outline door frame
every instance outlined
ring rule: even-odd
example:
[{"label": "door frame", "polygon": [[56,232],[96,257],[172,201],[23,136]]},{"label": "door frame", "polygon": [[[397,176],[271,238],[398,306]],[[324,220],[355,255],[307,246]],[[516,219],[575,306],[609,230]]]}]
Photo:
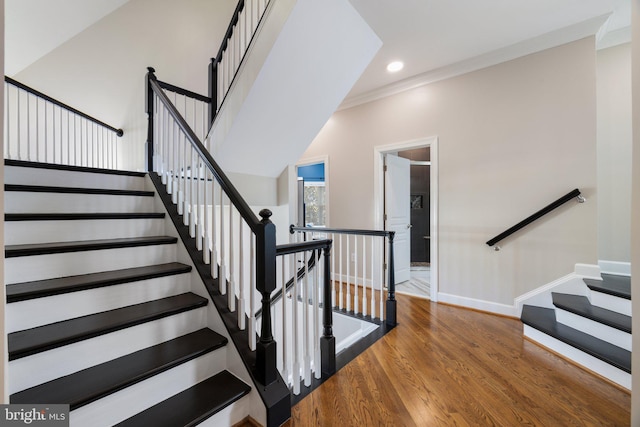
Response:
[{"label": "door frame", "polygon": [[374,147],[374,229],[384,229],[384,154],[412,149],[426,147],[430,147],[431,166],[430,171],[430,252],[431,260],[430,297],[431,301],[437,302],[438,298],[438,283],[439,276],[438,271],[439,261],[438,218],[438,136],[434,136],[425,138],[377,146]]}]

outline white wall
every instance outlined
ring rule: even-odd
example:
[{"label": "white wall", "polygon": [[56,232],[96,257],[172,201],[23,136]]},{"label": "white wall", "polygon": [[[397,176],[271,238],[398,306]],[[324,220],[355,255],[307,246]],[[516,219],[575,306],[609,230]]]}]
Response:
[{"label": "white wall", "polygon": [[[2,337],[0,341],[0,377],[2,380],[0,383],[0,403],[8,403],[7,386],[7,375],[4,374],[7,370],[8,358],[7,340],[5,330],[5,320],[6,292],[4,278],[4,255],[0,260],[0,275],[3,279],[0,291],[0,333]],[[0,69],[4,74],[4,8],[4,0],[0,0]],[[0,203],[4,210],[4,161],[0,165]],[[0,239],[4,242],[4,220],[0,226]],[[4,120],[0,120],[0,134],[4,135]],[[4,100],[4,85],[0,85],[0,98]],[[0,104],[0,117],[4,117],[4,102]]]},{"label": "white wall", "polygon": [[598,205],[598,260],[630,262],[631,182],[632,125],[631,118],[631,47],[629,43],[597,51],[597,135]]},{"label": "white wall", "polygon": [[[633,146],[632,187],[634,191],[632,198],[632,226],[631,241],[632,277],[639,278],[640,274],[640,152],[640,28],[640,0],[633,0],[631,17],[632,23],[632,106],[633,128]],[[632,361],[632,385],[631,412],[631,426],[640,426],[640,368],[640,340],[637,331],[640,331],[640,280],[634,279],[632,283],[632,292],[633,328],[636,332],[633,336]]]},{"label": "white wall", "polygon": [[155,66],[159,79],[203,94],[207,93],[208,62],[217,52],[237,2],[233,0],[180,0],[132,0],[14,76],[18,80],[125,131],[121,151],[125,169],[144,169],[144,143],[146,139],[146,116],[144,112],[144,90],[146,66]]},{"label": "white wall", "polygon": [[[300,160],[327,154],[331,162],[330,226],[345,228],[371,228],[374,224],[374,147],[437,136],[439,143],[439,196],[440,292],[460,301],[487,301],[495,306],[512,305],[515,297],[574,271],[574,263],[596,263],[596,108],[595,41],[590,37],[575,42],[454,78],[435,83],[335,113]],[[585,204],[571,203],[503,242],[501,251],[493,252],[484,242],[574,188],[579,188],[588,200]]]}]

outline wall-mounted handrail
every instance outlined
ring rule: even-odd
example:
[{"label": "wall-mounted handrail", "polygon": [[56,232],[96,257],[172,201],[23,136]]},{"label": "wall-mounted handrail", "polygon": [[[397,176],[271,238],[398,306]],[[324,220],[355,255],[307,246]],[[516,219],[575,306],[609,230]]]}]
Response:
[{"label": "wall-mounted handrail", "polygon": [[70,112],[86,119],[98,125],[115,133],[118,137],[122,137],[124,133],[123,129],[118,129],[100,120],[93,117],[70,106],[43,93],[5,75],[5,82],[6,82],[38,97]]},{"label": "wall-mounted handrail", "polygon": [[[575,189],[551,203],[528,217],[527,218],[487,241],[486,244],[491,247],[494,246],[500,241],[511,235],[552,211],[567,202],[575,198],[577,198],[579,202],[584,202],[584,200],[579,189]],[[496,246],[496,250],[500,249]]]}]

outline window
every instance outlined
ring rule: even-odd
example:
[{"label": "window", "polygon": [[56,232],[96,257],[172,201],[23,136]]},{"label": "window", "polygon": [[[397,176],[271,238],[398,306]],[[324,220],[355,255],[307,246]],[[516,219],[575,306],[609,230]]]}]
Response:
[{"label": "window", "polygon": [[303,189],[303,199],[304,205],[298,208],[304,210],[305,214],[304,223],[305,226],[326,226],[326,188],[324,172],[324,162],[308,165],[298,167],[298,177],[303,180],[304,184]]}]

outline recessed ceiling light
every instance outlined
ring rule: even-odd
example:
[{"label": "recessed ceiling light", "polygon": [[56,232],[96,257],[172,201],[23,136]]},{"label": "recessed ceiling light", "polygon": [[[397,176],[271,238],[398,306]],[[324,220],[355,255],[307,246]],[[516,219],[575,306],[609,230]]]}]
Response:
[{"label": "recessed ceiling light", "polygon": [[403,69],[404,65],[403,62],[399,61],[393,61],[387,65],[387,71],[392,72],[397,72]]}]

